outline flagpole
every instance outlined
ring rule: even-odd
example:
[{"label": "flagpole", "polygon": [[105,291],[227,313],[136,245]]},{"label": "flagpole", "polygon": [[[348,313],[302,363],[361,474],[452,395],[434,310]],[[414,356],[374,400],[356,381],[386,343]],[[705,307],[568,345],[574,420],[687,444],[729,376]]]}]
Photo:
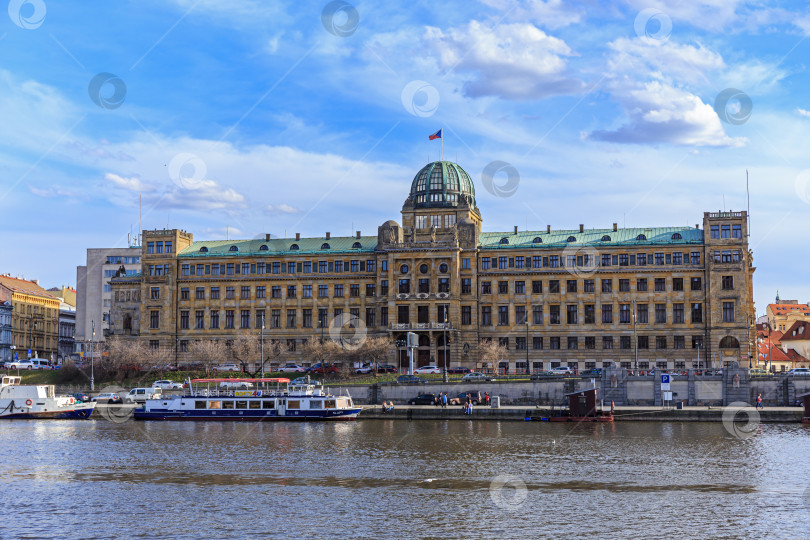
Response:
[{"label": "flagpole", "polygon": [[443,136],[443,131],[441,134],[441,152],[440,161],[443,161],[443,141],[444,137]]}]

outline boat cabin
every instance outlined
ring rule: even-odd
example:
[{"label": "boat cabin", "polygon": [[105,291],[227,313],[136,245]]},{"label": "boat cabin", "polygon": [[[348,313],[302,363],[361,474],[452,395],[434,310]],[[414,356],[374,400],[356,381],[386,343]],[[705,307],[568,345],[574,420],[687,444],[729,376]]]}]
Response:
[{"label": "boat cabin", "polygon": [[569,410],[569,416],[576,417],[588,417],[597,416],[597,387],[588,389],[564,395],[568,398]]},{"label": "boat cabin", "polygon": [[810,392],[797,396],[797,400],[798,399],[802,400],[803,407],[804,409],[802,417],[802,423],[810,424]]}]

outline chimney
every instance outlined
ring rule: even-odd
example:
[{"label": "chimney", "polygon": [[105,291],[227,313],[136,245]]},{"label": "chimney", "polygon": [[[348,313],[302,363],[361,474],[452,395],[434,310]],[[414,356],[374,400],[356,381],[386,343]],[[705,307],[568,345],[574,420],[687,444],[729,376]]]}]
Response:
[{"label": "chimney", "polygon": [[579,232],[582,233],[584,232],[584,224],[580,224],[579,227]]},{"label": "chimney", "polygon": [[617,223],[613,223],[613,231],[616,232],[617,230]]},{"label": "chimney", "polygon": [[326,232],[325,238],[328,240],[329,240],[331,235],[330,232]]},{"label": "chimney", "polygon": [[361,231],[357,230],[359,231],[356,231],[356,238],[359,239],[361,238]]},{"label": "chimney", "polygon": [[30,281],[36,285],[39,285],[39,281],[38,279],[34,279]]},{"label": "chimney", "polygon": [[296,241],[299,241],[300,239],[300,233],[296,233],[295,237]]},{"label": "chimney", "polygon": [[518,233],[518,226],[514,226],[514,234],[517,235]]},{"label": "chimney", "polygon": [[550,233],[551,231],[551,225],[547,225],[547,233]]},{"label": "chimney", "polygon": [[267,233],[265,236],[265,241],[269,242],[271,238],[271,234]]},{"label": "chimney", "polygon": [[695,228],[698,229],[699,229],[699,225],[697,224],[695,224]]}]

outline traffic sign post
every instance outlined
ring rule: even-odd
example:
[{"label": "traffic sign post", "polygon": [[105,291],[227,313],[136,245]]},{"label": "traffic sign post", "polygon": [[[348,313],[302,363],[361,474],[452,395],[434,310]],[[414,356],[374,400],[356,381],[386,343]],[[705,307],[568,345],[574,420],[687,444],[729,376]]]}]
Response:
[{"label": "traffic sign post", "polygon": [[661,377],[661,390],[664,391],[669,391],[670,389],[670,375],[668,374],[663,374],[659,377]]}]

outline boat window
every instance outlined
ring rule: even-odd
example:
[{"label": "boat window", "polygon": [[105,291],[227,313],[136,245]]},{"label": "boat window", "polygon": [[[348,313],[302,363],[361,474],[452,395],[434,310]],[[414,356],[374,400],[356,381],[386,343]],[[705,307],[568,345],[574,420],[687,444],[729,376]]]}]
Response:
[{"label": "boat window", "polygon": [[234,407],[234,402],[232,401],[223,401],[222,404],[222,409],[233,409]]},{"label": "boat window", "polygon": [[298,400],[288,400],[287,405],[287,409],[300,409],[300,401]]},{"label": "boat window", "polygon": [[322,409],[323,407],[323,401],[317,400],[319,401],[310,401],[310,409]]},{"label": "boat window", "polygon": [[199,400],[195,401],[195,409],[206,409],[206,401],[202,400]]},{"label": "boat window", "polygon": [[346,401],[348,401],[344,398],[340,398],[336,400],[337,406],[337,408],[346,408],[347,406]]},{"label": "boat window", "polygon": [[220,409],[222,408],[221,403],[223,402],[216,400],[218,401],[209,401],[209,409]]},{"label": "boat window", "polygon": [[262,408],[265,409],[274,409],[275,405],[273,400],[266,400],[262,402]]},{"label": "boat window", "polygon": [[242,400],[234,402],[236,403],[236,409],[247,409],[247,401]]},{"label": "boat window", "polygon": [[249,401],[249,408],[252,409],[260,409],[261,407],[261,402],[257,400],[253,400]]},{"label": "boat window", "polygon": [[336,404],[335,405],[335,400],[326,400],[325,403],[325,407],[326,409],[335,408]]}]

